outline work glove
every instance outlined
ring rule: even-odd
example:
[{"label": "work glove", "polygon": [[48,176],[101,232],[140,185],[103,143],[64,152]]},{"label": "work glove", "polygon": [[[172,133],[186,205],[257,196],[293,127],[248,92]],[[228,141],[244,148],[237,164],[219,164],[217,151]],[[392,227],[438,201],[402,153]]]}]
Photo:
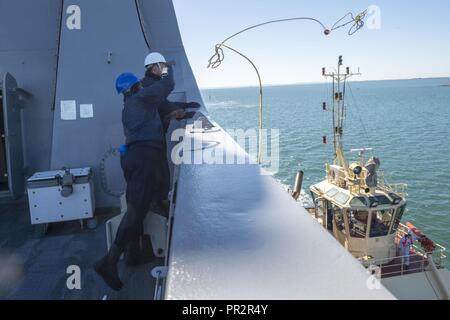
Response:
[{"label": "work glove", "polygon": [[179,118],[175,118],[178,120],[191,119],[196,113],[195,111],[191,111],[189,112],[185,112],[184,116]]},{"label": "work glove", "polygon": [[184,109],[181,108],[179,109],[174,110],[167,115],[165,117],[166,121],[167,120],[171,118],[179,119],[185,116],[185,112]]},{"label": "work glove", "polygon": [[118,150],[120,154],[120,155],[125,156],[128,152],[128,146],[126,145],[121,145],[118,149]]},{"label": "work glove", "polygon": [[187,103],[186,104],[186,108],[199,108],[201,105],[199,103],[195,102],[189,102]]}]

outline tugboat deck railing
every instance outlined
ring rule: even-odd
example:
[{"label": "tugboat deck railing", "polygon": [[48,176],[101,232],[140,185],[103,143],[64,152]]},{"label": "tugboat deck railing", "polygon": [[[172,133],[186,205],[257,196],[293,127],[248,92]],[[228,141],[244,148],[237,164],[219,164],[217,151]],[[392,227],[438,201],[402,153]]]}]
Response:
[{"label": "tugboat deck railing", "polygon": [[[413,251],[424,256],[430,255],[430,253],[433,257],[433,259],[437,265],[439,265],[443,263],[445,263],[445,259],[447,258],[446,253],[446,248],[443,246],[435,242],[434,243],[436,247],[432,252],[428,252],[424,250],[422,246],[418,245],[416,241],[413,245]],[[396,240],[396,244],[403,236],[411,231],[409,227],[406,225],[402,223],[400,223],[397,231]]]},{"label": "tugboat deck railing", "polygon": [[[368,269],[377,274],[383,278],[427,271],[427,268],[429,264],[429,259],[432,259],[438,269],[446,267],[445,266],[447,256],[445,247],[439,244],[435,243],[436,247],[433,251],[426,251],[418,244],[414,243],[411,249],[409,256],[405,255],[400,255],[393,257],[380,259],[376,259],[366,262]],[[400,223],[396,237],[396,243],[407,233],[409,232],[409,228],[404,224]],[[404,264],[409,257],[409,268]]]}]

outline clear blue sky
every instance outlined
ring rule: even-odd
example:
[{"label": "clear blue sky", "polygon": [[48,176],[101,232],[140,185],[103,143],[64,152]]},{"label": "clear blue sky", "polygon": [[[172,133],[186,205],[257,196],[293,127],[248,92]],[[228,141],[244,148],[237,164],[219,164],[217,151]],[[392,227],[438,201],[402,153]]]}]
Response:
[{"label": "clear blue sky", "polygon": [[377,5],[381,11],[381,28],[377,30],[363,29],[353,36],[348,36],[346,29],[337,30],[328,37],[323,36],[320,26],[308,21],[296,21],[270,25],[244,33],[227,43],[249,56],[259,68],[265,84],[284,84],[322,81],[321,66],[334,67],[338,55],[344,55],[344,63],[356,69],[360,67],[363,74],[360,80],[391,79],[426,77],[450,77],[450,1],[446,0],[413,1],[399,0],[325,0],[315,1],[291,0],[173,0],[184,45],[199,86],[204,88],[257,85],[256,76],[250,65],[232,52],[227,51],[225,60],[219,68],[214,70],[206,68],[207,62],[213,52],[214,45],[233,33],[247,26],[269,20],[303,16],[309,16],[319,19],[328,27],[347,12],[359,12],[371,5]]}]

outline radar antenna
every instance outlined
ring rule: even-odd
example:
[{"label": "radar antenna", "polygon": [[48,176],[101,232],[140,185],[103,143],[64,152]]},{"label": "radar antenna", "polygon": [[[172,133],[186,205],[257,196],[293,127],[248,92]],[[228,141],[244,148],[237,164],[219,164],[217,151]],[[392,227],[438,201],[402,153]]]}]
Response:
[{"label": "radar antenna", "polygon": [[[343,146],[342,142],[344,122],[346,114],[345,96],[346,84],[347,79],[356,75],[360,75],[360,72],[352,73],[349,67],[345,67],[345,72],[341,72],[343,64],[343,60],[342,56],[339,56],[338,61],[337,72],[327,73],[326,67],[322,68],[322,75],[327,78],[332,78],[333,85],[332,98],[332,108],[331,110],[333,114],[332,123],[334,140],[333,138],[334,154],[334,163],[343,167],[348,167],[343,151]],[[327,110],[325,102],[322,109]]]}]

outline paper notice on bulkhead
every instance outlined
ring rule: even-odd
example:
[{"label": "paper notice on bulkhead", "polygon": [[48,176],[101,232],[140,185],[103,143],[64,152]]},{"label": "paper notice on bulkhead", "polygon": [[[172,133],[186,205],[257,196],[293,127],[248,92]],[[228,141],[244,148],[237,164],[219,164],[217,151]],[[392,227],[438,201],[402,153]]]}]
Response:
[{"label": "paper notice on bulkhead", "polygon": [[76,112],[76,101],[74,100],[62,100],[60,101],[61,113],[61,119],[64,120],[76,120],[77,117]]},{"label": "paper notice on bulkhead", "polygon": [[93,108],[93,104],[80,104],[80,118],[92,118],[94,117]]}]

